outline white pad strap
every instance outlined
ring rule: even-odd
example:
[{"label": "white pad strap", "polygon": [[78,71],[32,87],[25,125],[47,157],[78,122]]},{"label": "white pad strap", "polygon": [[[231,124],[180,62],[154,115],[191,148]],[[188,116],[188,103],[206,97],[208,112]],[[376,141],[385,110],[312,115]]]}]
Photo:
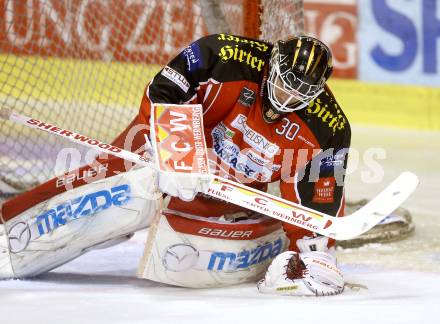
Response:
[{"label": "white pad strap", "polygon": [[325,251],[328,251],[328,244],[329,238],[327,237],[322,236],[312,237],[305,236],[301,239],[296,240],[296,244],[300,252]]},{"label": "white pad strap", "polygon": [[187,173],[167,172],[159,171],[158,176],[158,184],[161,191],[171,196],[179,198],[184,201],[192,201],[195,197],[198,192],[205,193],[208,189],[211,181],[211,177],[212,176],[198,173]]}]

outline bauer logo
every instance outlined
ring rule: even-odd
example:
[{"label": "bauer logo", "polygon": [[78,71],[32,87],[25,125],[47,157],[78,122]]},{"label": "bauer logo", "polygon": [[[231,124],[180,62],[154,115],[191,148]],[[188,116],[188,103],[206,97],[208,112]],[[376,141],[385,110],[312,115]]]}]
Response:
[{"label": "bauer logo", "polygon": [[130,187],[126,184],[113,187],[109,190],[103,190],[87,194],[63,203],[37,216],[36,221],[37,228],[40,235],[49,234],[59,227],[65,225],[78,218],[91,216],[115,206],[122,206],[128,203],[131,198],[130,193]]},{"label": "bauer logo", "polygon": [[283,243],[281,237],[276,240],[256,247],[256,248],[249,250],[244,249],[244,250],[238,253],[230,252],[212,252],[208,266],[208,270],[215,271],[231,271],[239,269],[243,269],[272,260],[274,258],[282,251]]},{"label": "bauer logo", "polygon": [[56,185],[57,189],[59,187],[66,186],[72,184],[76,181],[84,180],[86,183],[90,183],[98,179],[98,177],[101,178],[105,177],[105,175],[108,169],[108,164],[100,164],[96,166],[93,166],[86,170],[78,171],[75,173],[70,173],[62,175],[57,178]]}]

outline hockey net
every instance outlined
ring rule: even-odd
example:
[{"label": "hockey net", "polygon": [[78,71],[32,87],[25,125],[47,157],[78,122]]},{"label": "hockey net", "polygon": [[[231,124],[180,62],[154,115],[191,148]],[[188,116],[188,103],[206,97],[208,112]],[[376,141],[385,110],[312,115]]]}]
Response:
[{"label": "hockey net", "polygon": [[[153,75],[169,60],[190,42],[208,33],[227,32],[240,35],[257,36],[261,33],[261,37],[267,40],[273,40],[303,29],[302,0],[262,0],[260,4],[256,1],[244,0],[217,1],[213,0],[177,0],[173,1],[147,0],[126,1],[122,0],[0,0],[0,9],[3,16],[0,35],[0,106],[11,108],[15,111],[105,141],[109,142],[128,125],[137,112],[144,88]],[[0,121],[0,192],[9,193],[24,191],[50,178],[90,161],[82,147],[75,147],[55,137],[8,122]]]},{"label": "hockey net", "polygon": [[[223,32],[259,38],[272,41],[304,31],[303,0],[178,0],[172,1],[148,0],[0,0],[1,19],[0,33],[0,107],[9,107],[15,111],[110,143],[129,123],[137,113],[143,90],[148,82],[161,67],[188,44],[198,38],[209,33]],[[89,162],[95,155],[81,147],[76,147],[56,137],[15,124],[0,120],[0,199],[25,191],[55,176]],[[364,243],[400,239],[412,233],[414,228],[409,213],[401,209],[397,214],[399,227],[386,223],[387,231],[395,234],[384,236],[383,230],[370,233],[356,242],[349,241],[345,247],[360,245]],[[347,208],[357,208],[366,202],[349,203]],[[277,185],[270,187],[272,193],[277,194]]]}]

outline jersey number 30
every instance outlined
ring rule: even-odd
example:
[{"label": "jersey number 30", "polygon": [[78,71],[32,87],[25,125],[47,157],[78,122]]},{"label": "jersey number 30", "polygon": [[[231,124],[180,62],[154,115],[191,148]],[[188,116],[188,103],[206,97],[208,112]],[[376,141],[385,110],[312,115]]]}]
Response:
[{"label": "jersey number 30", "polygon": [[282,122],[282,123],[279,127],[275,129],[276,133],[281,136],[285,136],[288,140],[293,141],[296,136],[300,128],[300,126],[296,123],[292,122],[288,119],[283,117]]}]

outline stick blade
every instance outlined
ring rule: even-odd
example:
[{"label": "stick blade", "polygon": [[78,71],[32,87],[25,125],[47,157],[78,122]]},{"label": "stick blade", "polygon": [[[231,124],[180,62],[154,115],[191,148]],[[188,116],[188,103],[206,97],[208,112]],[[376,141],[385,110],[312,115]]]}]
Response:
[{"label": "stick blade", "polygon": [[339,229],[339,233],[332,233],[329,236],[339,240],[346,240],[354,238],[369,230],[398,208],[414,191],[417,187],[419,183],[418,177],[411,172],[407,172],[402,173],[387,187],[367,204],[352,214],[337,220],[340,220],[345,225]]},{"label": "stick blade", "polygon": [[419,184],[419,180],[417,176],[411,172],[407,171],[400,174],[382,193],[377,196],[378,200],[382,203],[377,203],[376,206],[377,208],[376,213],[386,216],[391,213],[396,209],[412,194]]}]

